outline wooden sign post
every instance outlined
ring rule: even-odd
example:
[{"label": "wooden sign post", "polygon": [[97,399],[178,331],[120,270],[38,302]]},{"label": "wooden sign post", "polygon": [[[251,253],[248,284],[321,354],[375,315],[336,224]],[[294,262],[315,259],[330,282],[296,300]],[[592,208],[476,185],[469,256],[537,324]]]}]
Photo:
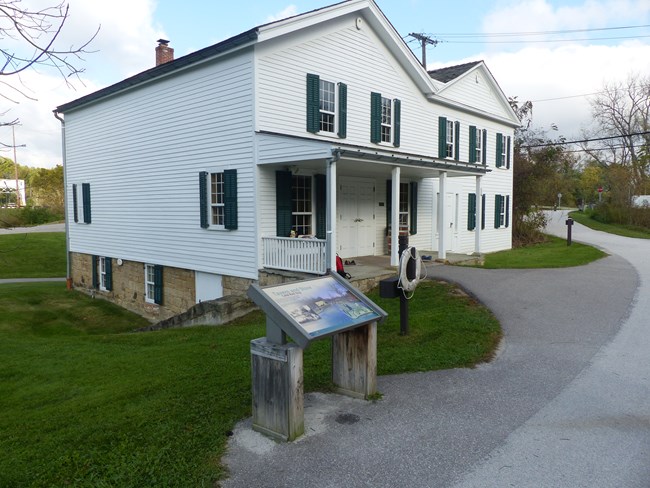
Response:
[{"label": "wooden sign post", "polygon": [[[377,323],[383,321],[388,314],[344,280],[335,274],[318,278],[262,288],[253,283],[248,291],[248,296],[267,314],[266,337],[251,341],[252,394],[253,398],[253,429],[279,440],[293,441],[304,433],[303,367],[303,350],[316,340],[332,336],[332,367],[333,381],[340,393],[366,399],[376,392],[376,369]],[[291,337],[294,343],[286,343],[287,336]]]}]

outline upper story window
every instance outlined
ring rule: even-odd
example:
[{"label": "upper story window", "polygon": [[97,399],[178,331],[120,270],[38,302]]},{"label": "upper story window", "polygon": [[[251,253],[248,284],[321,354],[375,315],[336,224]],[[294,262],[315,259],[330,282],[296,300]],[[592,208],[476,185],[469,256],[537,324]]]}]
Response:
[{"label": "upper story window", "polygon": [[500,133],[496,133],[496,160],[495,167],[504,167],[508,170],[510,168],[511,156],[511,136],[506,136]]},{"label": "upper story window", "polygon": [[327,81],[321,79],[320,82],[319,98],[320,100],[319,104],[320,114],[320,131],[335,133],[336,102],[336,98],[335,83]]},{"label": "upper story window", "polygon": [[343,83],[336,83],[321,79],[320,76],[313,74],[307,74],[307,84],[306,88],[307,100],[306,110],[307,118],[307,131],[313,133],[323,133],[329,135],[336,135],[341,138],[345,138],[347,134],[347,85]]},{"label": "upper story window", "polygon": [[398,148],[400,144],[401,109],[401,101],[398,99],[391,99],[383,96],[379,93],[373,92],[371,95],[371,142],[391,144]]},{"label": "upper story window", "polygon": [[82,183],[81,194],[81,201],[79,201],[77,184],[72,184],[73,214],[74,222],[79,222],[80,218],[79,214],[81,214],[81,219],[84,223],[89,224],[92,222],[91,215],[91,202],[90,183]]},{"label": "upper story window", "polygon": [[469,126],[469,163],[479,163],[486,164],[487,131],[478,129],[474,126]]},{"label": "upper story window", "polygon": [[391,143],[392,135],[392,102],[389,98],[381,97],[381,142]]},{"label": "upper story window", "polygon": [[447,121],[446,126],[446,158],[454,159],[454,148],[455,144],[454,123],[453,121]]},{"label": "upper story window", "polygon": [[460,148],[459,144],[460,136],[460,123],[457,121],[451,121],[444,117],[439,117],[439,135],[439,141],[438,156],[442,159],[449,159],[460,160]]}]

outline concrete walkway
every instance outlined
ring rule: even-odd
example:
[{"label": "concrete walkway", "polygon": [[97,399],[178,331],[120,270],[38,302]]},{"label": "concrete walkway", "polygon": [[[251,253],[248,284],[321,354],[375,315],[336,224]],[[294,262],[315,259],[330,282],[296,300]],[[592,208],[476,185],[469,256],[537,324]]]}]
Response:
[{"label": "concrete walkway", "polygon": [[[650,487],[650,319],[650,262],[647,258],[650,242],[607,235],[574,225],[574,240],[594,242],[614,255],[587,266],[554,270],[489,270],[444,266],[430,267],[430,276],[458,282],[485,303],[503,324],[505,338],[497,359],[477,368],[383,377],[378,382],[384,400],[370,403],[327,394],[306,395],[306,437],[292,444],[277,444],[250,430],[250,420],[238,424],[225,459],[232,477],[222,483],[224,487],[536,487]],[[564,235],[564,214],[554,212],[550,230]]]}]

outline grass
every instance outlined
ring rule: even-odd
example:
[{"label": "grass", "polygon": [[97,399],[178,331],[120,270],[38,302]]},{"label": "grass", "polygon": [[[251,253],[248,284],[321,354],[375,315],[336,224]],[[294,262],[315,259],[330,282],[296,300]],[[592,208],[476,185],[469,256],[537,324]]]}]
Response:
[{"label": "grass", "polygon": [[573,242],[571,246],[567,246],[566,240],[553,236],[547,236],[547,242],[489,254],[485,256],[484,268],[493,269],[509,268],[514,269],[541,268],[558,268],[584,265],[606,256],[604,252],[591,246]]},{"label": "grass", "polygon": [[[250,415],[251,396],[249,340],[264,335],[264,318],[259,311],[226,326],[176,329],[147,333],[129,333],[132,329],[146,325],[143,319],[109,303],[69,291],[60,283],[0,285],[0,433],[0,486],[14,487],[67,486],[119,487],[154,486],[212,486],[224,473],[220,460],[235,422]],[[369,296],[389,312],[389,319],[378,327],[378,371],[383,374],[472,366],[491,357],[501,335],[499,324],[490,312],[448,284],[421,282],[410,305],[410,336],[399,336],[399,301],[380,299],[375,292]],[[331,389],[330,341],[321,339],[305,351],[305,387],[306,391]]]},{"label": "grass", "polygon": [[0,278],[37,278],[66,277],[66,262],[65,233],[59,232],[51,233],[28,233],[0,235]]},{"label": "grass", "polygon": [[586,213],[577,211],[569,212],[569,216],[579,223],[592,229],[626,237],[648,239],[650,239],[650,230],[639,227],[603,223],[593,219]]}]

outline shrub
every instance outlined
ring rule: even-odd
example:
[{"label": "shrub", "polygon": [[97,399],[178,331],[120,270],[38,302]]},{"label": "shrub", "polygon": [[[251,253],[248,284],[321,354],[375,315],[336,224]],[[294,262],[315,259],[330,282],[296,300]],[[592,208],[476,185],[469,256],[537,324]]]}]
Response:
[{"label": "shrub", "polygon": [[28,207],[0,209],[0,227],[21,227],[37,225],[60,221],[64,219],[63,210],[45,207],[38,207],[26,206]]},{"label": "shrub", "polygon": [[516,214],[513,223],[513,247],[520,247],[545,242],[546,238],[542,231],[546,227],[547,221],[545,214],[540,210],[532,210],[525,214]]}]

